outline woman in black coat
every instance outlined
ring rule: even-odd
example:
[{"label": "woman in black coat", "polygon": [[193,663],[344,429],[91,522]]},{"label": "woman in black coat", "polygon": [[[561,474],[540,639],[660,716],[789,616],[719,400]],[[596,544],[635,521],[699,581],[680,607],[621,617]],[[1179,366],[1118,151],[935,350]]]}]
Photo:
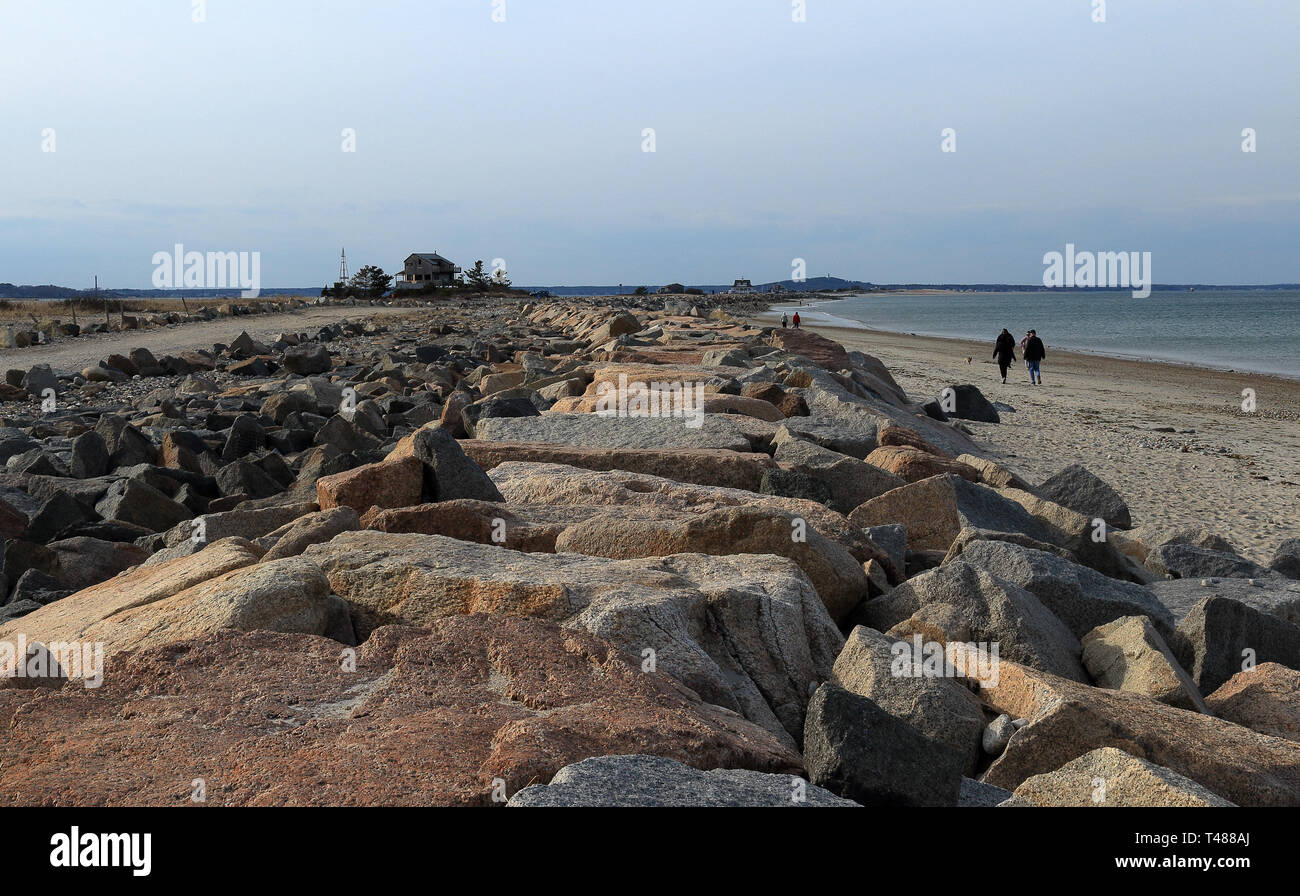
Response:
[{"label": "woman in black coat", "polygon": [[1007,372],[1010,366],[1015,360],[1015,340],[1011,333],[1005,327],[996,339],[993,355],[997,358],[1003,383],[1006,383]]}]

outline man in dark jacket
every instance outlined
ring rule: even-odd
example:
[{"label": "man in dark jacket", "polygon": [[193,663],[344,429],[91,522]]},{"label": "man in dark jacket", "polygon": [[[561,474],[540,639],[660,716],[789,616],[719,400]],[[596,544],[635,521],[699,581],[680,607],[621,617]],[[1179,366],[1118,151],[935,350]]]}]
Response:
[{"label": "man in dark jacket", "polygon": [[1004,328],[996,340],[993,354],[997,359],[1003,383],[1006,383],[1008,369],[1015,359],[1015,340],[1011,333]]},{"label": "man in dark jacket", "polygon": [[1023,353],[1032,384],[1042,385],[1040,363],[1045,357],[1045,348],[1041,339],[1036,335],[1036,331],[1030,329]]}]

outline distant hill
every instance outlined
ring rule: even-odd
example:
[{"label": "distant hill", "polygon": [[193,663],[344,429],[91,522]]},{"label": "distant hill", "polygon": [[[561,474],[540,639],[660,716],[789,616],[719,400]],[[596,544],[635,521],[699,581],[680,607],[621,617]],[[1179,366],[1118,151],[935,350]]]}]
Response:
[{"label": "distant hill", "polygon": [[[538,286],[520,287],[529,291],[545,290],[557,296],[632,295],[637,287],[643,285],[653,294],[662,284],[623,284],[625,285],[553,286]],[[832,277],[816,277],[800,282],[789,280],[779,282],[787,291],[800,292],[840,290],[868,290],[876,288],[869,283]],[[705,293],[721,293],[731,291],[732,283],[722,284],[684,284],[688,288],[700,289]],[[768,292],[775,283],[755,284],[755,291]]]}]

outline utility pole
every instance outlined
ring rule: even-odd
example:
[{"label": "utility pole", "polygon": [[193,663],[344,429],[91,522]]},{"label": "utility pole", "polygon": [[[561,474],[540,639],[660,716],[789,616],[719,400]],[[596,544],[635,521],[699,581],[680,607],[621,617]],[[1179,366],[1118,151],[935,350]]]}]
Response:
[{"label": "utility pole", "polygon": [[[105,321],[106,329],[111,328],[111,323],[109,313],[109,304],[106,298],[103,301],[103,307],[105,314]],[[97,279],[97,274],[95,277],[95,292],[96,298],[99,298]]]}]

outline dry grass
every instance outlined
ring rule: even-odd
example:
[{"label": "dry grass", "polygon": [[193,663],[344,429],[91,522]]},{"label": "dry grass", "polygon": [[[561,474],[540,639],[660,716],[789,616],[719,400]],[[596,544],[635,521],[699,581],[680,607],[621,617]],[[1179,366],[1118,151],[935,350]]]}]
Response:
[{"label": "dry grass", "polygon": [[[309,298],[300,296],[266,296],[255,299],[229,298],[186,299],[183,303],[180,298],[129,298],[108,300],[110,314],[115,318],[122,312],[142,314],[193,311],[203,308],[214,308],[231,303],[247,306]],[[40,321],[55,319],[70,323],[73,317],[73,299],[35,300],[0,299],[0,324],[33,324],[33,317]],[[104,319],[104,300],[83,297],[76,300],[76,313],[78,322],[92,322]]]}]

